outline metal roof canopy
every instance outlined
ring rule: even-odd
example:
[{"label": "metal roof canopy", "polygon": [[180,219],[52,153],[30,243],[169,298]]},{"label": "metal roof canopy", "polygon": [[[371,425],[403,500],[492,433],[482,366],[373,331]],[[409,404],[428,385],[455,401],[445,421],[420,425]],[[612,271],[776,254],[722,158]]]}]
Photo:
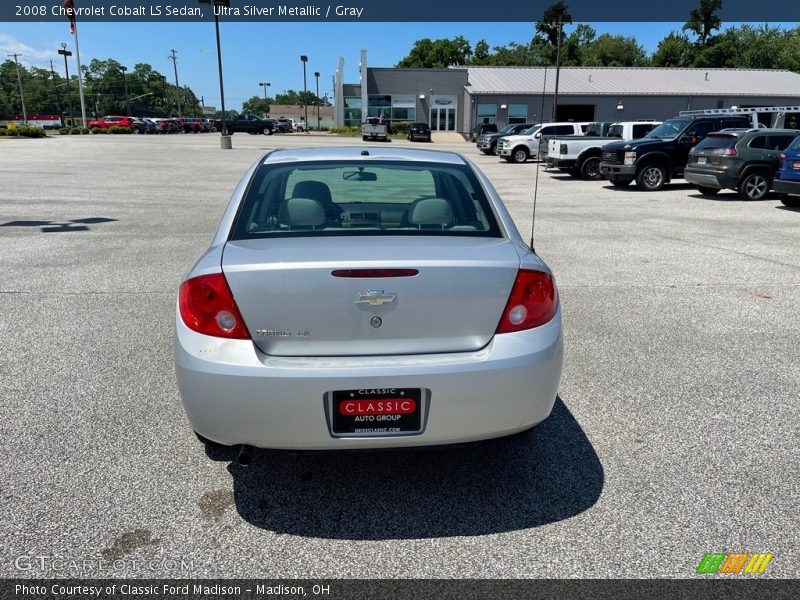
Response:
[{"label": "metal roof canopy", "polygon": [[[561,95],[582,96],[678,96],[730,98],[739,96],[745,98],[763,98],[770,97],[795,98],[800,97],[800,74],[786,70],[770,69],[691,68],[655,67],[565,67],[561,66],[559,90]],[[467,66],[470,95],[500,94],[541,95],[554,93],[555,67],[503,67]]]}]

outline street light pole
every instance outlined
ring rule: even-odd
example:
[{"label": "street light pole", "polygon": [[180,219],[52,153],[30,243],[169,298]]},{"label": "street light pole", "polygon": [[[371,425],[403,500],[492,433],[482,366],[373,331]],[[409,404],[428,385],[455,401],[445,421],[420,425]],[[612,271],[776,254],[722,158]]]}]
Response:
[{"label": "street light pole", "polygon": [[223,74],[219,22],[219,15],[217,9],[218,6],[230,7],[230,0],[198,0],[202,4],[212,4],[214,14],[218,61],[218,67],[220,87],[221,108],[222,112],[221,127],[221,149],[232,149],[231,138],[227,129],[227,124],[225,104]]},{"label": "street light pole", "polygon": [[70,122],[70,127],[74,126],[73,104],[71,95],[70,82],[67,57],[72,56],[72,51],[66,50],[67,46],[67,43],[61,43],[62,49],[58,50],[58,54],[63,55],[65,63],[65,70],[67,86],[67,91],[69,108]]},{"label": "street light pole", "polygon": [[320,131],[321,129],[320,107],[319,90],[319,81],[320,73],[315,71],[314,75],[316,79],[316,94],[317,116],[318,125],[317,130]]},{"label": "street light pole", "polygon": [[304,95],[303,99],[305,119],[305,128],[308,129],[308,122],[307,99],[307,87],[306,68],[306,64],[309,58],[305,55],[301,55],[300,58],[303,64]]},{"label": "street light pole", "polygon": [[131,112],[129,98],[128,87],[126,73],[128,69],[127,67],[120,65],[119,68],[123,75],[125,94],[126,108],[127,112],[127,116],[129,117],[131,116]]},{"label": "street light pole", "polygon": [[263,82],[259,83],[259,86],[263,87],[264,93],[264,97],[265,103],[267,100],[267,87],[271,86],[271,83],[267,82]]},{"label": "street light pole", "polygon": [[571,15],[562,13],[558,17],[557,25],[558,29],[557,48],[556,76],[555,85],[553,106],[552,115],[552,122],[557,122],[557,106],[559,85],[560,65],[560,54],[562,41],[563,27],[564,23],[571,24],[572,22]]}]

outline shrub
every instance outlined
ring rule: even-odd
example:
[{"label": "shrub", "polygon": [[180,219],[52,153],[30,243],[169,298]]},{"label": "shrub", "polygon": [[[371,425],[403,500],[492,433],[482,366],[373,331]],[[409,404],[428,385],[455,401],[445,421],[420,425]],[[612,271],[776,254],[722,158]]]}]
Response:
[{"label": "shrub", "polygon": [[132,129],[128,127],[113,126],[107,130],[111,134],[132,134]]},{"label": "shrub", "polygon": [[396,122],[393,122],[391,126],[391,133],[396,134],[404,134],[402,135],[408,134],[411,123],[406,121],[400,121]]},{"label": "shrub", "polygon": [[93,127],[90,130],[92,134],[98,134],[102,132],[101,128],[97,126]]},{"label": "shrub", "polygon": [[62,135],[68,135],[71,133],[71,129],[68,127],[64,127],[59,129],[59,134]]},{"label": "shrub", "polygon": [[90,134],[90,130],[88,128],[84,127],[82,128],[81,129],[81,134]]},{"label": "shrub", "polygon": [[70,134],[75,135],[80,135],[82,132],[81,128],[77,127],[74,127],[70,129]]},{"label": "shrub", "polygon": [[7,129],[5,128],[0,128],[0,137],[8,135],[7,134]]},{"label": "shrub", "polygon": [[37,127],[22,126],[17,128],[13,130],[8,130],[5,135],[10,136],[16,136],[36,138],[44,137],[46,136],[46,132],[43,128]]}]

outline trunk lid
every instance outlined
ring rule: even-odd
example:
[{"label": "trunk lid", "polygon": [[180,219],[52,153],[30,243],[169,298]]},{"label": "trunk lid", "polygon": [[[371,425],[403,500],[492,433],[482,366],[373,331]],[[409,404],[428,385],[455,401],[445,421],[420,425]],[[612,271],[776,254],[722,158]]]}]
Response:
[{"label": "trunk lid", "polygon": [[[520,259],[512,241],[497,238],[378,236],[241,240],[226,243],[221,266],[242,316],[255,344],[266,354],[278,356],[340,356],[410,354],[472,351],[485,347],[494,334],[519,269]],[[378,269],[418,269],[418,275],[406,277],[358,278],[333,276],[333,270]]]}]

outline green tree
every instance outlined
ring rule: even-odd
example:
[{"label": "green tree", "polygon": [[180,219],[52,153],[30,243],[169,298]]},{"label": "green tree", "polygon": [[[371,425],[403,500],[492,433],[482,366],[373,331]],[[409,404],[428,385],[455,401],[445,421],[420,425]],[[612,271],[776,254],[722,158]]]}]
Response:
[{"label": "green tree", "polygon": [[696,9],[690,11],[689,19],[683,27],[683,31],[691,31],[697,36],[699,47],[706,47],[713,37],[712,32],[719,29],[722,22],[717,12],[722,8],[722,0],[700,0],[700,6]]},{"label": "green tree", "polygon": [[581,64],[588,66],[608,66],[612,67],[635,66],[643,66],[650,63],[643,47],[639,45],[635,38],[618,35],[603,34],[581,47]]},{"label": "green tree", "polygon": [[661,40],[651,58],[652,66],[665,67],[691,67],[694,63],[696,53],[696,49],[687,36],[683,33],[676,32],[672,32]]},{"label": "green tree", "polygon": [[318,101],[321,105],[325,104],[323,100],[319,98],[313,93],[309,91],[305,92],[301,91],[288,90],[281,94],[276,94],[274,103],[280,105],[291,105],[295,104],[302,105],[315,105]]},{"label": "green tree", "polygon": [[259,114],[265,116],[269,114],[271,106],[270,105],[271,99],[265,99],[256,95],[255,95],[242,103],[242,112],[255,114]]},{"label": "green tree", "polygon": [[445,68],[452,65],[464,65],[469,64],[472,56],[471,44],[462,35],[452,39],[441,39],[433,40],[426,38],[416,41],[408,55],[396,64],[397,68]]}]

